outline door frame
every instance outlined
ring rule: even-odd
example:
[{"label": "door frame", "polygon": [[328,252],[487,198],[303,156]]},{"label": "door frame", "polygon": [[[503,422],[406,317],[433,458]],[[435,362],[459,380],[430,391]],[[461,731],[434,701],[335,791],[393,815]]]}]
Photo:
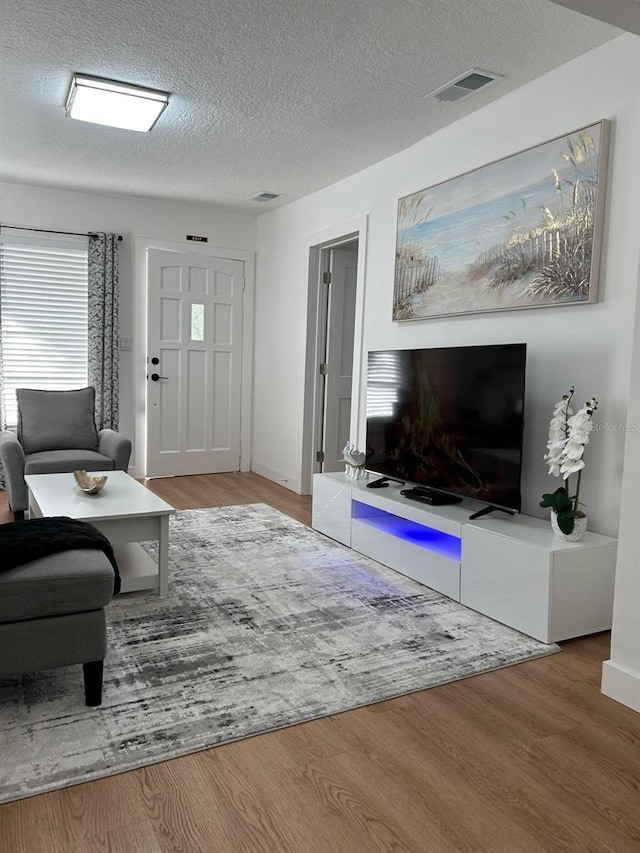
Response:
[{"label": "door frame", "polygon": [[329,250],[354,241],[358,241],[358,256],[356,280],[356,298],[351,417],[350,422],[350,441],[357,444],[361,424],[364,297],[364,287],[366,264],[366,244],[368,216],[364,215],[344,222],[307,237],[308,270],[307,325],[301,471],[301,494],[311,494],[313,474],[318,470],[315,455],[322,427],[318,420],[323,387],[318,371],[325,334],[321,302],[324,265]]},{"label": "door frame", "polygon": [[253,378],[253,344],[255,285],[255,255],[253,251],[234,249],[195,242],[175,241],[141,236],[135,238],[133,267],[135,272],[133,357],[134,373],[133,379],[135,406],[135,464],[132,474],[137,477],[146,477],[147,371],[147,312],[149,295],[147,285],[147,250],[152,249],[236,260],[244,262],[243,318],[242,331],[241,385],[240,441],[241,445],[240,471],[249,471],[251,458],[251,414]]},{"label": "door frame", "polygon": [[[320,249],[320,277],[319,282],[320,292],[317,325],[318,334],[316,351],[319,359],[329,365],[332,360],[332,355],[329,348],[332,340],[334,348],[337,343],[330,325],[335,319],[333,312],[333,300],[339,296],[336,289],[340,284],[335,280],[333,261],[335,252],[351,246],[356,255],[356,264],[359,247],[357,238]],[[316,371],[316,395],[314,405],[314,438],[312,461],[314,473],[327,472],[327,427],[329,412],[327,405],[329,386],[332,379],[331,370],[326,375],[319,375]],[[315,463],[315,453],[321,449],[324,453],[323,462]],[[331,285],[325,285],[323,280],[326,272],[332,272]],[[355,313],[352,327],[347,332],[352,338],[355,346]],[[353,348],[352,355],[350,394],[353,394]],[[343,321],[342,326],[342,342],[344,342],[345,325]],[[351,424],[349,423],[349,440],[351,440]],[[357,280],[355,294],[357,298]],[[353,403],[350,396],[350,408]],[[335,367],[335,352],[333,362]],[[342,465],[338,470],[343,470]],[[335,469],[331,466],[330,471]]]}]

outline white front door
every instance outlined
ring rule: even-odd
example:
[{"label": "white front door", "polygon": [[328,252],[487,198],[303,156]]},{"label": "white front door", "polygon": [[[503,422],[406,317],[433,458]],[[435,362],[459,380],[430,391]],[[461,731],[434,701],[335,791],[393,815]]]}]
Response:
[{"label": "white front door", "polygon": [[147,449],[146,472],[149,477],[236,471],[240,468],[240,429],[242,362],[243,261],[149,248],[147,253],[148,317],[147,344]]},{"label": "white front door", "polygon": [[323,445],[324,456],[322,470],[326,472],[344,471],[343,450],[349,439],[352,389],[357,270],[357,249],[352,246],[330,249],[330,279],[328,299],[326,345],[326,368],[324,402]]}]

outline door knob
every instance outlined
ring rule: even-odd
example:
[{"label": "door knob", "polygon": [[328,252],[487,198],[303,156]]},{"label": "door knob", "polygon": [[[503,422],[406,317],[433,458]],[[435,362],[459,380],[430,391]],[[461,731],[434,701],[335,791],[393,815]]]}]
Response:
[{"label": "door knob", "polygon": [[165,376],[160,376],[160,375],[156,373],[152,373],[151,376],[151,380],[155,382],[156,382],[161,379],[169,379],[169,377]]}]

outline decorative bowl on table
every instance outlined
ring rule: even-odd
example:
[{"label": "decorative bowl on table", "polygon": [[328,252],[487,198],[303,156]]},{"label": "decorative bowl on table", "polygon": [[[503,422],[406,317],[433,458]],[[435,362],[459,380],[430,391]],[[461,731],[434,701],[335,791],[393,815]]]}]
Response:
[{"label": "decorative bowl on table", "polygon": [[73,472],[75,481],[79,488],[86,494],[95,494],[101,491],[107,481],[107,476],[99,476],[95,477],[88,474],[86,470],[77,470]]}]

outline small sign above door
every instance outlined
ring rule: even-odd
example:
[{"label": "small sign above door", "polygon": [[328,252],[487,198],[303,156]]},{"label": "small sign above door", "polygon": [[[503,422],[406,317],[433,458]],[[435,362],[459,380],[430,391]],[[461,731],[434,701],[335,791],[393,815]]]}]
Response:
[{"label": "small sign above door", "polygon": [[191,241],[200,242],[204,242],[204,243],[208,242],[208,237],[203,236],[191,235],[186,235],[186,240]]}]

